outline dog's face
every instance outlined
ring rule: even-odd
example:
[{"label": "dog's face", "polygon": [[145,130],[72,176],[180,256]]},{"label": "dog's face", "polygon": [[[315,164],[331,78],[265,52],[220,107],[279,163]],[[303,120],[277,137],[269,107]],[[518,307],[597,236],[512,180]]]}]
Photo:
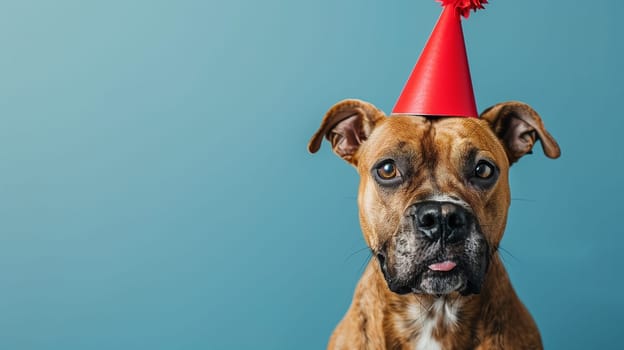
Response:
[{"label": "dog's face", "polygon": [[437,118],[402,115],[387,117],[372,105],[358,100],[347,100],[337,104],[328,111],[319,130],[310,141],[309,148],[312,153],[319,149],[323,136],[331,142],[334,152],[357,168],[361,178],[358,198],[360,221],[365,240],[375,255],[390,289],[401,294],[410,292],[440,295],[457,291],[463,294],[478,293],[487,269],[489,256],[497,249],[504,230],[510,199],[508,176],[509,165],[531,150],[533,145],[540,138],[546,155],[552,158],[558,157],[560,152],[557,144],[544,128],[540,118],[529,106],[516,102],[500,104],[485,111],[480,118]]},{"label": "dog's face", "polygon": [[409,116],[387,117],[375,127],[367,141],[362,144],[357,166],[361,179],[359,195],[360,218],[368,244],[377,255],[390,289],[399,293],[413,292],[433,294],[446,294],[456,290],[465,293],[477,291],[486,270],[490,248],[497,244],[504,227],[510,194],[507,185],[508,162],[503,148],[484,121],[471,118],[447,118],[431,119]]}]

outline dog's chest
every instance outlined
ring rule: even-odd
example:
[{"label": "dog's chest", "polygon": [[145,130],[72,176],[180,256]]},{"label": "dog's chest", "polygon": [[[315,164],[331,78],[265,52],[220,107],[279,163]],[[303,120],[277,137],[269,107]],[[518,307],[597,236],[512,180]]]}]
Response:
[{"label": "dog's chest", "polygon": [[396,320],[397,331],[409,340],[410,348],[416,350],[444,350],[441,338],[456,330],[459,320],[459,315],[462,304],[462,301],[458,299],[448,300],[444,298],[438,298],[433,303],[427,304],[422,304],[418,302],[409,304],[403,317]]}]

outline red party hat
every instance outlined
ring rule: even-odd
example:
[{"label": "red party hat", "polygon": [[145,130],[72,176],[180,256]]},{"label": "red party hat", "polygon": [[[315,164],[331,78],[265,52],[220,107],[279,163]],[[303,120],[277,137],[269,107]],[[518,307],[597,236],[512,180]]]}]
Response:
[{"label": "red party hat", "polygon": [[461,24],[461,16],[468,17],[471,10],[482,9],[487,0],[439,0],[444,8],[442,13],[393,110],[392,114],[403,114],[437,116],[478,117]]}]

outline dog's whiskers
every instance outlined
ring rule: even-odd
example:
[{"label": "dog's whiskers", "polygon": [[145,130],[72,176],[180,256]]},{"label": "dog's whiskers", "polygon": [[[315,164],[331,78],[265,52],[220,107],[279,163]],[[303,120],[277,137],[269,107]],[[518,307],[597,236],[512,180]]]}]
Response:
[{"label": "dog's whiskers", "polygon": [[[522,261],[515,256],[508,250],[499,245],[498,249],[506,254],[515,260],[519,262],[521,262]],[[502,254],[499,254],[499,256],[503,257]]]},{"label": "dog's whiskers", "polygon": [[371,252],[369,250],[369,253],[364,261],[364,263],[360,266],[359,270],[360,274],[363,273],[363,272],[365,268],[371,260],[372,256],[373,256]]},{"label": "dog's whiskers", "polygon": [[367,246],[361,247],[363,248],[358,249],[346,257],[348,258],[345,259],[345,263],[351,258],[357,254],[363,252],[361,251],[369,250],[371,249]]},{"label": "dog's whiskers", "polygon": [[511,198],[512,201],[516,201],[533,202],[537,202],[537,200],[524,198]]}]

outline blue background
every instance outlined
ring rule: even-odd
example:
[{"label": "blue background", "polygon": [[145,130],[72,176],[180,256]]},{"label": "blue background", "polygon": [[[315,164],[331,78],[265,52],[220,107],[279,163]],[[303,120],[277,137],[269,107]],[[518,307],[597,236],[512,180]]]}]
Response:
[{"label": "blue background", "polygon": [[[348,307],[356,283],[369,256],[360,233],[356,207],[357,173],[324,147],[318,155],[307,154],[306,145],[328,107],[348,96],[368,100],[389,113],[441,10],[433,1],[330,0],[310,1],[24,1],[2,2],[0,23],[0,349],[318,349],[324,347],[331,332]],[[526,101],[539,111],[563,150],[562,158],[552,162],[539,152],[518,162],[511,170],[512,205],[502,253],[515,287],[537,321],[548,349],[619,348],[624,314],[622,291],[622,155],[624,56],[621,1],[495,1],[463,23],[479,109],[510,99]]]}]

